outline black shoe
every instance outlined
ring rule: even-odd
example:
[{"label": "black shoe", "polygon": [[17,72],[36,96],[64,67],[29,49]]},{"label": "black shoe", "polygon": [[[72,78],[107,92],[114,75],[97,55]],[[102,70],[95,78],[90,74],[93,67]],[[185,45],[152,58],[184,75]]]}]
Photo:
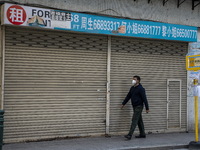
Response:
[{"label": "black shoe", "polygon": [[132,136],[128,135],[123,136],[128,140],[131,140]]},{"label": "black shoe", "polygon": [[135,138],[146,138],[146,135],[138,135],[140,136],[135,136]]}]

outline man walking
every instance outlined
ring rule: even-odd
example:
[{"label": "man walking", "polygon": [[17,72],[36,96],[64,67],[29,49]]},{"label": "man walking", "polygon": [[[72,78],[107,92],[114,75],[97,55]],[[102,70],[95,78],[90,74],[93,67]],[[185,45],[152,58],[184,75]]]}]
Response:
[{"label": "man walking", "polygon": [[146,111],[147,114],[149,112],[149,108],[148,103],[145,92],[145,90],[140,83],[140,79],[141,80],[139,76],[134,76],[132,82],[133,86],[130,89],[130,90],[125,99],[122,103],[121,109],[123,109],[123,108],[127,102],[131,99],[131,101],[133,108],[134,114],[133,112],[132,122],[129,133],[126,136],[125,134],[125,138],[129,140],[131,139],[135,129],[138,124],[140,135],[135,137],[138,138],[146,138],[146,137],[143,120],[142,117],[142,113],[144,105],[145,105]]}]

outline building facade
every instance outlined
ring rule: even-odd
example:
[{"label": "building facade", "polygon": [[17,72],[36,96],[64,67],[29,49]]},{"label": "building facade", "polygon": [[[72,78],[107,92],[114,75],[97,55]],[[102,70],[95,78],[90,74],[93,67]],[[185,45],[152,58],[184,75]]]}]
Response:
[{"label": "building facade", "polygon": [[187,72],[185,68],[185,57],[188,52],[188,44],[198,40],[199,8],[190,1],[181,2],[177,1],[142,0],[128,1],[113,0],[105,1],[101,0],[95,1],[78,1],[74,0],[64,1],[36,1],[30,2],[22,0],[14,1],[2,1],[1,10],[1,80],[1,109],[5,109],[4,136],[4,142],[8,143],[26,141],[31,141],[64,137],[71,137],[124,134],[128,132],[132,114],[131,105],[127,105],[125,110],[120,110],[120,105],[130,88],[133,75],[140,75],[142,79],[141,83],[145,87],[150,107],[150,113],[143,115],[147,133],[175,132],[188,131],[188,120],[191,120],[187,113],[193,109],[187,99]]}]

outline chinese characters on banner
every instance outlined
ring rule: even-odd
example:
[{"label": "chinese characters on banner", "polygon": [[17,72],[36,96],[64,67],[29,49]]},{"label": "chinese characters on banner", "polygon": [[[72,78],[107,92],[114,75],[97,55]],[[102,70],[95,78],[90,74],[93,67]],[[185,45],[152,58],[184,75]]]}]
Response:
[{"label": "chinese characters on banner", "polygon": [[63,12],[51,10],[51,27],[58,27],[66,29],[71,29],[71,13],[65,12]]},{"label": "chinese characters on banner", "polygon": [[24,6],[20,5],[9,4],[5,3],[4,6],[4,18],[2,21],[3,24],[9,24],[25,26],[30,26],[48,28],[54,29],[67,30],[81,32],[94,33],[111,35],[128,36],[135,37],[150,38],[171,40],[175,40],[193,42],[197,41],[197,27],[186,26],[182,25],[171,24],[155,22],[124,19],[108,17],[79,13],[55,10]]}]

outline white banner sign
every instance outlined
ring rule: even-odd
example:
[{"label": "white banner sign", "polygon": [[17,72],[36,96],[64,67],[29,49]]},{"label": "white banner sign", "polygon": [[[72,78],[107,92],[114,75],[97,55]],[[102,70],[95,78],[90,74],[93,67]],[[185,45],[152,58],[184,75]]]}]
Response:
[{"label": "white banner sign", "polygon": [[30,7],[18,5],[9,4],[5,4],[4,7],[4,17],[3,24],[9,24],[27,26],[41,27],[48,28],[52,28],[56,27],[60,28],[71,29],[71,14],[66,12],[58,11],[47,9],[38,8],[34,7]]}]

